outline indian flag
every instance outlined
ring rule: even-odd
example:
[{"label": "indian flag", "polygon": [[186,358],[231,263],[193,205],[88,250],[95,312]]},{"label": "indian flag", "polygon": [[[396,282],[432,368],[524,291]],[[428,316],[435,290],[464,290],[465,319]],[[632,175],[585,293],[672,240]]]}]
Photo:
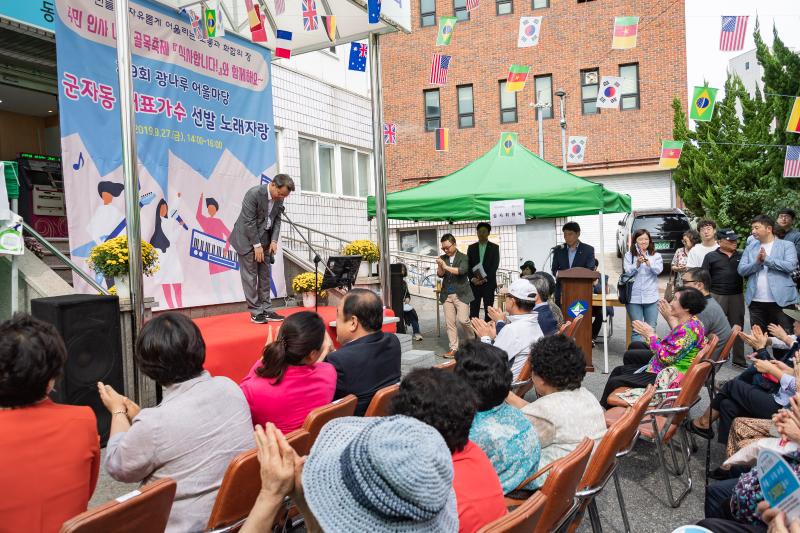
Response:
[{"label": "indian flag", "polygon": [[637,38],[639,17],[625,17],[615,17],[613,38],[612,43],[612,49],[628,49],[635,48],[637,43]]},{"label": "indian flag", "polygon": [[793,106],[789,120],[787,124],[787,131],[789,132],[800,133],[800,97],[796,97]]},{"label": "indian flag", "polygon": [[660,168],[666,168],[670,169],[677,168],[684,143],[683,141],[665,140],[662,143],[661,154],[659,164]]},{"label": "indian flag", "polygon": [[513,64],[510,67],[506,85],[506,91],[512,92],[521,91],[524,87],[531,67]]}]

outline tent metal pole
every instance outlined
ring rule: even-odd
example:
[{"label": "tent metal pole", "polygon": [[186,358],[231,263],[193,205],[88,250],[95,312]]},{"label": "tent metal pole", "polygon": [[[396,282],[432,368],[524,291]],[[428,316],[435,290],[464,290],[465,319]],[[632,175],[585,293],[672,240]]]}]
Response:
[{"label": "tent metal pole", "polygon": [[379,34],[371,33],[369,37],[368,57],[369,61],[371,89],[373,148],[373,164],[375,180],[375,191],[376,223],[379,249],[380,253],[379,267],[381,292],[384,305],[388,308],[392,308],[391,295],[389,239],[386,194],[386,184],[383,133],[383,112]]},{"label": "tent metal pole", "polygon": [[[604,246],[603,211],[602,207],[599,212],[600,250],[601,298],[602,308],[601,306],[603,333],[604,374],[609,373],[608,364],[608,320],[606,306],[606,281],[605,279],[606,267]],[[601,186],[601,195],[603,190]]]},{"label": "tent metal pole", "polygon": [[540,159],[544,160],[544,143],[543,130],[542,111],[542,107],[541,103],[536,105],[537,111],[538,135],[539,155]]},{"label": "tent metal pole", "polygon": [[131,55],[128,7],[128,0],[117,0],[115,10],[117,33],[117,57],[119,84],[119,101],[124,184],[129,264],[129,275],[133,321],[132,339],[136,338],[142,326],[144,314],[143,275],[142,265],[139,196],[139,184],[137,172],[137,162],[135,132],[135,118],[133,106],[133,85],[131,73]]}]

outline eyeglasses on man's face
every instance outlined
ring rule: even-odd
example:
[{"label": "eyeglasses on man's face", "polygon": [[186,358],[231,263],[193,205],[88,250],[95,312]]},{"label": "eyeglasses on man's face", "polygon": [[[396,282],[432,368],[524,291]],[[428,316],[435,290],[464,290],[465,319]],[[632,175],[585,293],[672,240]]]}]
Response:
[{"label": "eyeglasses on man's face", "polygon": [[444,243],[441,248],[443,250],[441,251],[447,252],[453,248],[455,246],[452,244],[448,243]]},{"label": "eyeglasses on man's face", "polygon": [[681,280],[684,284],[693,283],[698,283],[698,281],[696,280],[691,279],[681,278]]}]

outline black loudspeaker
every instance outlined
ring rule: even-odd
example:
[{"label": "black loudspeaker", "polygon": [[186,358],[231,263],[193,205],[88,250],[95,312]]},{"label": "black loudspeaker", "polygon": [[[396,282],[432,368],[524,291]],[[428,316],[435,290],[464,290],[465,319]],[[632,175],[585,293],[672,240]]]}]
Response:
[{"label": "black loudspeaker", "polygon": [[395,314],[400,320],[397,324],[397,332],[402,334],[406,333],[406,325],[404,320],[403,305],[403,282],[402,269],[404,265],[401,263],[392,263],[390,267],[391,294],[392,304],[391,308]]},{"label": "black loudspeaker", "polygon": [[35,299],[31,300],[31,313],[34,317],[54,325],[63,338],[68,355],[62,376],[50,396],[56,403],[90,406],[96,415],[102,446],[108,441],[111,419],[111,415],[100,400],[96,385],[98,381],[111,385],[119,394],[125,394],[124,385],[121,338],[119,302],[117,296],[85,295],[79,294]]}]

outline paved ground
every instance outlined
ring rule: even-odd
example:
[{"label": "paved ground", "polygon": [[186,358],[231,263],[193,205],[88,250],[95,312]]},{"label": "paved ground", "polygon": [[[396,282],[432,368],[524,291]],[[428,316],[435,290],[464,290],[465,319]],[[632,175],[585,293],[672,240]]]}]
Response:
[{"label": "paved ground", "polygon": [[[700,441],[700,451],[693,455],[691,463],[694,485],[693,489],[678,509],[670,508],[658,467],[658,459],[654,446],[641,441],[632,454],[622,462],[620,469],[623,491],[633,533],[670,532],[679,526],[695,522],[703,517],[705,441]],[[438,355],[448,350],[443,324],[440,338],[435,335],[435,306],[433,301],[415,297],[414,304],[420,316],[424,341],[414,343],[414,348],[434,350]],[[599,508],[604,529],[609,532],[624,531],[613,483],[598,496]],[[101,471],[99,482],[90,506],[96,505],[134,489],[135,485],[117,483]],[[624,313],[618,310],[618,318],[614,321],[613,334],[609,341],[609,370],[621,363],[621,355],[624,350]],[[603,346],[601,341],[592,353],[597,372],[588,374],[583,384],[599,397],[607,378],[603,373]],[[713,442],[711,452],[712,469],[724,459],[724,446]],[[729,366],[721,372],[719,379],[725,380],[733,377],[740,371]],[[704,391],[702,400],[692,411],[692,416],[696,416],[707,407],[707,398]],[[578,531],[585,532],[591,531],[587,518]],[[659,336],[667,332],[662,320],[658,328]],[[673,481],[675,492],[682,489]],[[615,259],[608,266],[615,265],[619,260]],[[438,357],[437,362],[445,361]],[[617,276],[611,276],[613,282]]]}]

